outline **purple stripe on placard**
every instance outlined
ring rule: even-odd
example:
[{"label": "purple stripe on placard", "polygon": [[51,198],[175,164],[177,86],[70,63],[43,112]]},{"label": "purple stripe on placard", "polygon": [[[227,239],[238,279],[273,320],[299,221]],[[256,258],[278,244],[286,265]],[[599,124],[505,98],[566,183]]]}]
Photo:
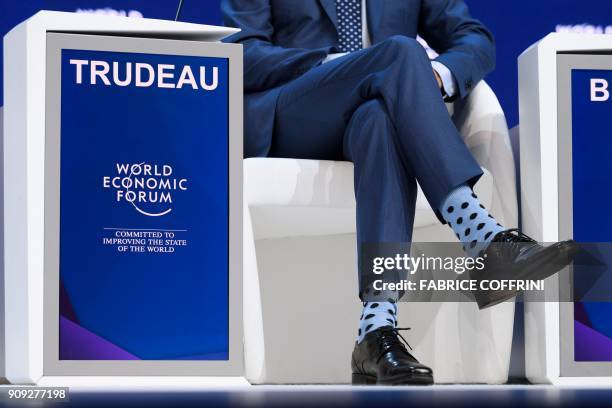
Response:
[{"label": "purple stripe on placard", "polygon": [[575,321],[574,328],[575,333],[574,336],[575,341],[574,350],[574,355],[575,361],[612,361],[612,339],[590,328],[578,321]]},{"label": "purple stripe on placard", "polygon": [[76,324],[67,318],[60,316],[60,327],[59,356],[60,360],[139,360],[139,358]]}]

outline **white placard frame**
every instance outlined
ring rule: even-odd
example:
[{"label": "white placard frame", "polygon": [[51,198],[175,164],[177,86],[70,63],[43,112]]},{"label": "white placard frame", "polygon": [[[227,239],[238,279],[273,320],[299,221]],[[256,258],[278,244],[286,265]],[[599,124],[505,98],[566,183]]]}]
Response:
[{"label": "white placard frame", "polygon": [[[5,104],[4,138],[5,248],[5,283],[6,327],[6,376],[13,384],[71,384],[86,385],[105,384],[166,385],[179,384],[248,385],[243,376],[242,339],[242,276],[234,274],[242,270],[242,170],[242,51],[240,45],[214,43],[225,36],[235,33],[235,29],[168,21],[42,11],[17,26],[5,36],[4,98]],[[86,35],[113,35],[118,42],[125,37],[147,38],[161,40],[186,40],[225,49],[230,60],[230,136],[234,157],[230,160],[241,168],[230,173],[230,244],[230,287],[233,283],[240,294],[234,297],[230,320],[236,322],[232,334],[236,340],[230,340],[230,359],[236,363],[213,378],[214,370],[187,370],[182,376],[177,372],[134,371],[122,376],[117,372],[65,375],[55,371],[51,376],[45,370],[44,294],[45,246],[45,142],[47,105],[46,84],[47,38],[50,32]]]},{"label": "white placard frame", "polygon": [[[563,53],[593,53],[612,52],[612,35],[590,35],[566,33],[552,33],[530,47],[518,57],[520,134],[522,225],[524,232],[541,242],[554,242],[564,238],[560,232],[559,203],[559,179],[558,145],[559,123],[557,56]],[[525,364],[527,377],[531,382],[581,386],[612,386],[612,377],[570,377],[561,375],[560,318],[561,308],[559,302],[531,302],[525,297]],[[546,299],[559,299],[559,278],[553,277],[547,280]]]}]

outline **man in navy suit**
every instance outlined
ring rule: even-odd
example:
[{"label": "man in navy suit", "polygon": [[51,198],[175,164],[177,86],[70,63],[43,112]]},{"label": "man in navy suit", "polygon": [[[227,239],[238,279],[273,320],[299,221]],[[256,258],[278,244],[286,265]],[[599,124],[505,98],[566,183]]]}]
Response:
[{"label": "man in navy suit", "polygon": [[[418,181],[440,221],[449,225],[463,243],[468,255],[474,257],[486,255],[488,265],[503,265],[502,271],[527,279],[549,276],[568,262],[576,248],[571,240],[544,248],[517,230],[506,230],[487,212],[471,189],[483,172],[463,142],[443,102],[465,97],[494,66],[495,49],[493,36],[480,22],[471,17],[463,0],[222,0],[226,25],[242,29],[227,40],[244,44],[245,130],[245,157],[262,156],[353,161],[355,168],[355,190],[357,205],[357,239],[360,250],[364,244],[391,243],[409,243],[411,239]],[[352,360],[353,382],[359,384],[432,384],[432,370],[419,362],[406,350],[398,333],[395,303],[401,294],[373,290],[371,276],[360,276],[360,297],[365,303]],[[513,297],[517,292],[491,292],[476,299],[480,308],[488,307]],[[440,55],[432,61],[416,38],[421,35]],[[508,244],[503,251],[491,242]],[[485,272],[494,273],[491,266]]]}]

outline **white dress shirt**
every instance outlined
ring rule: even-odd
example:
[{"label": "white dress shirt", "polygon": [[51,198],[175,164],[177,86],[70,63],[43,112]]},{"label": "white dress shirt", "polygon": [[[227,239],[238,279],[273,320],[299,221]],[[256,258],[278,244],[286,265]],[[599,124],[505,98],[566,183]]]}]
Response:
[{"label": "white dress shirt", "polygon": [[[452,98],[456,92],[456,84],[455,79],[450,70],[443,64],[437,61],[431,61],[432,66],[439,76],[442,82],[442,87],[444,92],[448,98]],[[371,46],[371,40],[369,30],[367,23],[367,15],[366,0],[361,0],[362,16],[362,42],[363,48],[367,48]],[[326,59],[321,63],[325,63],[348,54],[346,53],[334,53],[328,55]]]}]

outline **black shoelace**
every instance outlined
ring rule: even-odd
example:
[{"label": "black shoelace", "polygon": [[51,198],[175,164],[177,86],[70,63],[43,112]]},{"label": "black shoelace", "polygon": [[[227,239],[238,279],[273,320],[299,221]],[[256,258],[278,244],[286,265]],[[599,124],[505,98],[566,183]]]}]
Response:
[{"label": "black shoelace", "polygon": [[502,245],[503,252],[512,257],[515,254],[525,255],[532,249],[538,248],[537,242],[522,232],[517,228],[502,231],[496,238],[493,243],[495,245]]},{"label": "black shoelace", "polygon": [[406,348],[406,345],[412,352],[412,348],[406,339],[402,335],[399,331],[407,331],[412,329],[410,328],[392,328],[390,327],[381,329],[380,334],[379,340],[382,350],[377,360],[377,362],[389,351],[392,349],[398,349],[407,354],[410,355],[410,354]]},{"label": "black shoelace", "polygon": [[500,233],[499,236],[499,241],[495,242],[519,243],[523,242],[537,242],[522,232],[517,228],[513,229],[509,229]]}]

